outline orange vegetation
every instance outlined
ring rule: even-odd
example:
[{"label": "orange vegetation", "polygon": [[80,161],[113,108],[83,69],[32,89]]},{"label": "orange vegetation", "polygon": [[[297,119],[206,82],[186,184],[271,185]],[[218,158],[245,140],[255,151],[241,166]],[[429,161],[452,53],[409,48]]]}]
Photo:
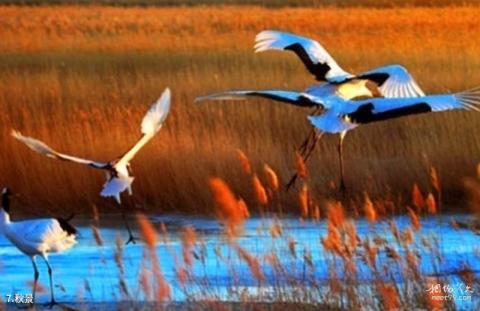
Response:
[{"label": "orange vegetation", "polygon": [[[10,137],[10,129],[14,128],[43,140],[58,150],[84,157],[105,160],[117,157],[138,138],[140,121],[147,108],[167,85],[172,88],[172,111],[160,133],[134,159],[132,166],[136,176],[133,197],[124,199],[125,205],[146,207],[153,211],[182,211],[192,213],[210,213],[212,204],[205,176],[217,175],[228,179],[231,186],[248,202],[256,195],[249,182],[239,181],[243,172],[232,156],[239,147],[249,156],[242,169],[247,172],[261,172],[261,158],[275,169],[277,181],[267,174],[268,188],[277,188],[278,180],[287,181],[295,169],[303,177],[308,173],[303,162],[292,163],[295,148],[311,129],[305,117],[309,110],[254,99],[243,102],[194,104],[194,98],[215,91],[246,88],[260,89],[275,88],[302,90],[314,81],[297,58],[289,53],[271,52],[254,54],[252,50],[255,34],[264,29],[280,29],[310,36],[320,41],[346,70],[356,72],[389,63],[401,63],[407,67],[426,92],[441,92],[463,90],[480,84],[479,57],[480,7],[408,8],[379,9],[318,7],[277,9],[243,6],[212,7],[104,7],[95,6],[0,6],[0,146],[0,185],[8,185],[23,196],[17,201],[19,213],[61,213],[71,208],[86,213],[94,203],[103,209],[114,208],[116,202],[100,198],[98,194],[104,181],[104,174],[69,163],[63,163],[35,154]],[[470,175],[480,151],[475,135],[464,134],[478,132],[480,113],[447,112],[406,118],[362,127],[347,136],[345,144],[346,181],[350,196],[366,191],[373,196],[390,192],[395,205],[397,194],[407,197],[414,181],[425,193],[432,191],[439,210],[440,202],[456,203],[464,197],[461,177]],[[331,181],[338,181],[338,159],[334,145],[336,138],[325,134],[307,164],[309,169],[309,189],[319,198],[330,198],[335,190],[328,187]],[[274,198],[285,211],[297,210],[297,191]],[[431,172],[431,186],[426,173],[434,165],[438,171]],[[442,179],[442,199],[437,183],[439,175]],[[374,48],[365,48],[365,41],[374,44]]]}]

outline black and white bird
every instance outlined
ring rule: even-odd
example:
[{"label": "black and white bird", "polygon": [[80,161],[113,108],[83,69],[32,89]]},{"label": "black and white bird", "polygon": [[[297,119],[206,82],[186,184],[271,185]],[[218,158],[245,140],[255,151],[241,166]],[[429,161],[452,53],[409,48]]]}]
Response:
[{"label": "black and white bird", "polygon": [[271,50],[281,50],[294,52],[300,59],[310,73],[314,76],[316,80],[324,83],[311,86],[304,92],[319,97],[332,96],[332,95],[340,97],[344,99],[353,99],[377,97],[409,97],[424,96],[424,93],[410,74],[403,66],[396,64],[379,67],[356,75],[350,73],[341,68],[329,53],[318,42],[311,39],[286,32],[268,30],[260,32],[256,37],[255,42],[255,52],[261,52]]},{"label": "black and white bird", "polygon": [[33,302],[35,302],[35,296],[39,273],[36,261],[37,256],[41,257],[45,262],[48,268],[51,296],[50,306],[56,304],[54,296],[53,279],[53,270],[48,260],[48,253],[61,253],[71,248],[77,243],[76,238],[77,230],[65,219],[60,218],[38,219],[19,221],[11,221],[9,216],[10,210],[10,202],[12,194],[9,188],[3,188],[2,193],[2,204],[0,208],[0,234],[5,235],[7,239],[21,251],[31,259],[34,271]]},{"label": "black and white bird", "polygon": [[[476,89],[455,94],[433,95],[427,97],[405,68],[399,65],[391,65],[377,68],[358,75],[354,75],[343,70],[319,43],[311,39],[284,32],[274,31],[263,31],[257,35],[255,47],[256,53],[268,50],[283,50],[295,52],[315,78],[323,83],[311,86],[303,92],[299,92],[280,90],[250,90],[230,91],[199,97],[196,101],[213,100],[225,100],[244,99],[248,97],[261,97],[302,107],[316,107],[314,114],[308,117],[315,130],[309,135],[300,148],[302,155],[307,160],[316,144],[324,133],[339,134],[339,140],[338,149],[340,161],[340,189],[345,190],[343,159],[343,141],[347,132],[362,124],[426,112],[456,109],[478,110],[480,101],[480,90]],[[291,186],[295,181],[297,175],[294,175],[287,186]]]},{"label": "black and white bird", "polygon": [[[121,205],[120,194],[126,190],[132,195],[132,190],[131,185],[134,179],[130,166],[130,162],[141,148],[155,136],[161,128],[170,110],[171,96],[171,91],[167,88],[158,100],[153,104],[144,117],[141,124],[141,128],[142,136],[133,147],[121,156],[116,159],[107,162],[93,161],[64,154],[56,151],[44,143],[34,138],[23,136],[20,132],[12,131],[13,136],[33,150],[48,157],[60,160],[73,162],[85,165],[106,171],[106,182],[101,190],[100,195],[104,197],[113,197]],[[130,235],[128,242],[134,242],[134,239],[122,209],[122,216],[123,216]]]}]

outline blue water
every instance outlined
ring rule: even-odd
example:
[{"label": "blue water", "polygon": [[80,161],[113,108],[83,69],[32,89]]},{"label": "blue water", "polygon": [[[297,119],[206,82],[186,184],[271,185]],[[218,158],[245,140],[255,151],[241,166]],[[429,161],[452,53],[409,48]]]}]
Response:
[{"label": "blue water", "polygon": [[[127,298],[119,293],[119,270],[114,260],[115,242],[118,237],[126,239],[127,235],[120,220],[112,216],[104,217],[110,221],[101,221],[99,229],[104,242],[104,246],[98,246],[93,238],[89,220],[76,218],[73,223],[78,227],[80,234],[77,245],[66,253],[50,255],[49,260],[54,269],[56,299],[65,303],[82,301],[90,302],[118,301]],[[189,225],[194,227],[203,246],[196,245],[194,249],[197,256],[204,250],[204,261],[196,259],[193,266],[194,275],[200,278],[206,276],[210,285],[215,288],[220,299],[227,299],[226,289],[232,284],[232,273],[216,256],[215,249],[235,263],[236,284],[254,291],[258,282],[252,277],[247,265],[228,246],[222,234],[222,227],[215,219],[190,218],[183,216],[150,216],[151,221],[159,228],[163,222],[168,230],[168,240],[158,237],[157,251],[163,275],[172,287],[172,301],[184,301],[186,297],[176,279],[175,266],[183,262],[180,233],[183,227]],[[326,235],[326,222],[317,223],[310,221],[304,222],[292,217],[281,221],[283,225],[283,237],[278,239],[272,239],[268,230],[272,219],[251,219],[246,222],[245,229],[238,241],[239,245],[260,258],[271,250],[276,249],[284,267],[288,267],[290,273],[300,280],[305,276],[304,260],[295,260],[288,251],[287,236],[296,240],[297,255],[302,258],[304,249],[310,250],[315,269],[314,276],[320,282],[328,278],[327,261],[333,257],[325,254],[319,239]],[[480,271],[480,237],[469,230],[455,230],[449,225],[449,221],[453,216],[422,217],[421,235],[428,238],[435,235],[438,239],[439,251],[445,258],[436,269],[441,275],[452,275],[460,268],[467,265],[473,269],[478,275]],[[1,235],[0,240],[0,294],[5,302],[6,295],[19,294],[28,294],[33,276],[31,261]],[[125,246],[123,256],[125,278],[131,299],[144,299],[139,283],[139,274],[145,248],[141,242],[137,244]],[[375,233],[395,245],[387,222],[379,222],[373,226],[362,220],[356,220],[356,225],[360,239],[366,236],[372,238]],[[40,283],[46,290],[37,296],[37,302],[49,302],[48,277],[46,268],[42,260],[38,259],[40,271]],[[423,274],[432,274],[436,271],[432,264],[432,255],[428,252],[419,253],[420,268]],[[273,285],[272,269],[267,263],[261,261],[266,280],[263,286]],[[370,270],[359,265],[359,278],[367,284],[373,279]],[[399,217],[395,219],[400,231],[410,225],[409,217]],[[393,277],[402,283],[400,271],[393,264],[390,268]],[[474,304],[467,302],[457,302],[462,310],[474,308]],[[380,261],[391,262],[382,249],[379,254]],[[454,218],[469,222],[469,216],[454,215]],[[473,300],[477,307],[480,293],[473,293]],[[341,278],[343,273],[340,266],[337,274]]]}]

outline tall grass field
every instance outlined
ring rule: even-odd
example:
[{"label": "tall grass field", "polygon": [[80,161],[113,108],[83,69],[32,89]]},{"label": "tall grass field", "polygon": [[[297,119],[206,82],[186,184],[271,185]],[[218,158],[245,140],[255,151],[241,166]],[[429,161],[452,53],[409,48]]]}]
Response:
[{"label": "tall grass field", "polygon": [[[9,135],[12,128],[40,139],[59,151],[92,159],[108,160],[120,155],[136,141],[140,134],[140,123],[144,113],[168,85],[173,91],[172,111],[160,133],[139,153],[132,164],[135,175],[134,196],[123,201],[139,210],[160,212],[175,211],[194,213],[212,213],[213,204],[208,182],[210,176],[218,176],[228,181],[236,193],[250,201],[255,195],[250,183],[241,178],[243,173],[237,158],[239,148],[249,157],[254,171],[262,173],[265,162],[278,173],[282,186],[295,171],[295,149],[311,130],[306,117],[309,111],[264,100],[194,103],[195,97],[222,90],[276,88],[301,90],[315,82],[293,54],[276,52],[253,53],[254,36],[264,29],[280,29],[311,37],[322,43],[339,63],[347,71],[358,72],[389,63],[403,63],[427,93],[456,92],[480,85],[480,8],[470,6],[441,8],[425,7],[397,8],[263,8],[255,6],[196,7],[159,7],[45,6],[34,7],[0,6],[0,185],[7,185],[22,195],[15,210],[28,214],[87,212],[93,204],[108,211],[115,203],[98,196],[105,177],[101,172],[46,158],[34,153]],[[460,210],[466,208],[464,178],[473,175],[480,158],[480,114],[456,111],[417,116],[364,126],[348,134],[345,143],[347,198],[363,197],[365,191],[373,195],[390,196],[408,205],[413,184],[417,184],[422,193],[430,192],[430,169],[435,167],[442,184],[442,199],[445,207]],[[338,183],[337,136],[325,136],[308,164],[310,188],[325,199],[337,196],[332,183]],[[285,210],[297,210],[298,187],[278,198]]]}]

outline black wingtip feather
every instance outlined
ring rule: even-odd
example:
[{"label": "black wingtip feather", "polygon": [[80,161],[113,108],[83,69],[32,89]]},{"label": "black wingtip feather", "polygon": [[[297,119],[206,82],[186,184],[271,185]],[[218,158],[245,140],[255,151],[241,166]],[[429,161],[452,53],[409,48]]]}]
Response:
[{"label": "black wingtip feather", "polygon": [[73,217],[73,213],[71,216],[66,219],[60,217],[56,218],[56,219],[59,223],[63,231],[67,232],[68,235],[76,235],[77,233],[77,229],[72,226],[68,221],[72,219]]},{"label": "black wingtip feather", "polygon": [[310,58],[307,52],[302,45],[298,43],[295,43],[285,47],[284,50],[292,51],[299,57],[306,67],[309,72],[314,75],[317,81],[326,81],[326,76],[328,72],[329,72],[331,68],[328,64],[324,63],[314,63]]}]

